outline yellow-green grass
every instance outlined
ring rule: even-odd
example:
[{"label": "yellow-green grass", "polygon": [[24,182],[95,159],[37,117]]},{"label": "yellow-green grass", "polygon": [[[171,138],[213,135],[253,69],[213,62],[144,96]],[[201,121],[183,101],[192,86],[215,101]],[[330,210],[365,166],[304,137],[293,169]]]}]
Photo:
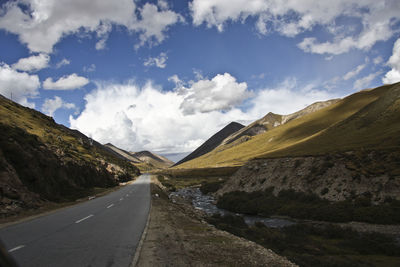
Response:
[{"label": "yellow-green grass", "polygon": [[[38,136],[43,143],[58,145],[61,141],[69,144],[82,154],[88,151],[78,142],[77,138],[67,133],[60,128],[62,127],[53,127],[57,124],[51,118],[29,108],[23,107],[10,101],[4,99],[0,99],[1,104],[0,107],[0,123],[14,127],[18,127],[23,129],[29,133]],[[87,156],[92,157],[88,153]]]},{"label": "yellow-green grass", "polygon": [[[99,164],[99,160],[105,160],[123,167],[128,167],[126,162],[114,156],[104,149],[101,148],[94,145],[92,146],[88,144],[88,140],[80,140],[81,136],[80,133],[76,133],[64,126],[55,123],[52,118],[32,109],[20,105],[0,96],[0,123],[10,127],[16,127],[24,130],[30,134],[36,135],[41,142],[52,149],[53,151],[60,150],[65,154],[65,159],[70,159],[75,160],[78,162],[83,161],[92,163],[96,165]],[[135,169],[134,166],[128,169]],[[88,139],[83,136],[82,135],[83,139]]]},{"label": "yellow-green grass", "polygon": [[[210,152],[200,157],[182,164],[174,168],[199,168],[229,166],[240,166],[252,158],[261,157],[273,157],[321,154],[329,152],[344,151],[351,149],[368,148],[388,148],[395,145],[400,128],[398,91],[400,84],[379,87],[372,90],[365,90],[346,97],[335,104],[282,125],[252,138],[248,141],[221,151],[221,148],[217,148]],[[370,121],[364,128],[360,128],[360,115],[370,119],[383,119],[380,121]],[[387,104],[387,98],[391,98],[393,103]],[[358,116],[352,117],[356,112]],[[382,114],[375,114],[382,111]]]}]

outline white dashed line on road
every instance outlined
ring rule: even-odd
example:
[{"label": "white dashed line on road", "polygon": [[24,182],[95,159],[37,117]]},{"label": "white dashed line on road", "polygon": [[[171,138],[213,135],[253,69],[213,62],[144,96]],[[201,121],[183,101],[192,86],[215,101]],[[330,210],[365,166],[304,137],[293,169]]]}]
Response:
[{"label": "white dashed line on road", "polygon": [[20,249],[24,247],[25,247],[25,245],[22,245],[15,247],[7,251],[10,253]]},{"label": "white dashed line on road", "polygon": [[90,215],[75,222],[75,223],[79,223],[95,215],[90,214],[92,215]]},{"label": "white dashed line on road", "polygon": [[111,205],[107,206],[107,209],[111,208],[111,207],[115,205],[113,204],[109,204]]}]

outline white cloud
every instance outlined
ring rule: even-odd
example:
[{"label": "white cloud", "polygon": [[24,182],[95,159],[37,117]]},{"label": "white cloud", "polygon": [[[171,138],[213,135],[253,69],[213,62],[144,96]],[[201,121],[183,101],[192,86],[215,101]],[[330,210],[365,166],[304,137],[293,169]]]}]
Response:
[{"label": "white cloud", "polygon": [[[195,88],[185,88],[181,91],[164,91],[150,83],[141,88],[132,82],[123,84],[103,83],[96,83],[97,89],[85,96],[86,104],[82,113],[77,118],[70,116],[70,123],[72,127],[103,143],[110,142],[129,151],[150,150],[162,153],[169,153],[174,152],[178,153],[192,151],[212,135],[232,121],[252,121],[260,118],[270,111],[281,113],[288,113],[293,112],[315,101],[328,99],[334,97],[324,92],[316,90],[312,86],[298,87],[295,79],[289,79],[275,88],[267,88],[256,93],[249,100],[250,107],[245,111],[238,106],[232,105],[229,110],[223,111],[224,105],[220,105],[220,110],[216,109],[205,113],[198,107],[191,114],[187,114],[183,108],[186,102],[191,100],[187,98]],[[205,84],[209,84],[213,81],[220,79],[228,79],[235,87],[244,87],[243,83],[237,83],[231,75],[225,74],[209,80],[205,80]],[[215,93],[210,101],[220,101],[220,93]],[[202,82],[198,81],[193,83],[194,87],[202,86]],[[184,83],[176,76],[173,80]],[[206,88],[219,89],[215,85]],[[207,90],[211,90],[203,88],[199,91]]]},{"label": "white cloud", "polygon": [[36,96],[39,94],[38,89],[40,87],[40,83],[39,79],[37,75],[31,75],[27,73],[23,72],[19,72],[13,69],[8,65],[4,63],[0,63],[0,93],[4,96],[8,98],[12,98],[12,100],[26,106],[33,108],[35,107],[35,104],[29,101],[28,99]]},{"label": "white cloud", "polygon": [[[380,1],[370,0],[343,0],[329,1],[295,0],[284,1],[274,0],[259,0],[249,1],[245,0],[225,1],[213,1],[193,0],[189,5],[194,25],[198,26],[204,23],[209,27],[215,27],[222,32],[227,22],[244,21],[249,17],[257,18],[255,26],[259,34],[263,35],[275,31],[284,36],[292,37],[311,30],[317,25],[325,26],[333,36],[333,41],[319,42],[315,37],[307,37],[299,44],[300,48],[307,52],[322,54],[339,54],[347,52],[351,49],[369,49],[378,41],[387,40],[396,32],[392,28],[393,23],[400,20],[400,2],[395,0],[384,0]],[[341,16],[357,18],[361,24],[361,31],[357,33],[352,25],[337,25],[336,19]]]},{"label": "white cloud", "polygon": [[376,77],[382,73],[381,71],[377,71],[379,72],[372,73],[355,81],[353,87],[353,88],[357,90],[364,89],[369,86],[369,85]]},{"label": "white cloud", "polygon": [[391,70],[385,74],[385,75],[382,79],[383,83],[386,84],[391,84],[395,83],[400,82],[400,71],[395,69],[393,69]]},{"label": "white cloud", "polygon": [[366,66],[365,64],[362,64],[358,66],[354,69],[346,73],[343,77],[344,80],[348,80],[358,75]]},{"label": "white cloud", "polygon": [[384,84],[390,84],[395,83],[400,81],[400,37],[394,44],[392,54],[387,63],[392,69],[388,72],[385,75],[382,80]]},{"label": "white cloud", "polygon": [[53,116],[56,110],[61,109],[74,109],[76,113],[77,111],[77,107],[74,105],[76,104],[64,102],[59,96],[55,96],[54,99],[52,99],[46,98],[44,104],[43,102],[42,108],[41,108],[44,113],[50,116]]},{"label": "white cloud", "polygon": [[132,31],[140,33],[140,42],[139,46],[144,44],[149,41],[153,44],[157,44],[163,41],[167,37],[165,33],[168,27],[182,20],[180,15],[170,10],[165,9],[165,5],[161,3],[161,11],[156,5],[147,3],[141,8],[137,8],[135,1],[129,0],[108,1],[106,0],[57,0],[37,1],[19,0],[17,1],[11,1],[3,5],[2,16],[0,16],[0,28],[17,35],[22,44],[26,44],[30,51],[39,52],[51,53],[55,44],[64,36],[81,32],[95,32],[97,36],[98,40],[96,44],[96,49],[104,49],[108,35],[112,28],[111,25],[121,25]]},{"label": "white cloud", "polygon": [[316,89],[318,86],[315,84],[309,84],[305,86],[299,86],[296,79],[292,78],[288,78],[273,88],[266,88],[257,92],[257,94],[249,101],[252,107],[248,112],[252,117],[261,118],[269,112],[285,115],[295,112],[315,102],[336,98],[339,97],[329,92]]},{"label": "white cloud", "polygon": [[157,57],[150,57],[144,62],[144,66],[155,66],[159,68],[165,68],[166,66],[166,62],[168,58],[166,53],[164,52],[163,52]]},{"label": "white cloud", "polygon": [[108,38],[109,33],[112,29],[112,27],[111,23],[107,22],[101,22],[99,26],[97,31],[96,34],[99,39],[95,46],[96,50],[101,50],[105,49],[106,45],[106,42]]},{"label": "white cloud", "polygon": [[219,74],[210,80],[206,79],[197,81],[192,84],[190,88],[184,88],[185,94],[185,101],[181,104],[184,114],[193,114],[197,112],[209,112],[217,110],[228,110],[240,104],[244,100],[250,96],[250,94],[247,90],[247,84],[244,82],[240,83],[236,82],[236,79],[228,73],[224,73],[223,75]]},{"label": "white cloud", "polygon": [[61,78],[54,82],[52,78],[47,78],[43,83],[43,89],[50,90],[72,90],[80,88],[84,86],[90,82],[87,78],[76,75],[78,74],[73,73],[73,74],[66,76],[61,77]]},{"label": "white cloud", "polygon": [[184,18],[180,15],[170,10],[159,10],[158,7],[152,4],[146,3],[143,7],[139,9],[141,20],[132,25],[132,29],[136,30],[140,32],[139,38],[141,43],[135,45],[135,49],[136,49],[148,42],[152,45],[161,43],[166,37],[165,32],[170,26],[175,24],[179,22],[183,22]]},{"label": "white cloud", "polygon": [[377,65],[383,62],[383,58],[380,56],[378,56],[374,58],[373,61],[374,64]]},{"label": "white cloud", "polygon": [[57,69],[63,67],[61,66],[69,65],[71,63],[70,60],[69,60],[65,58],[64,57],[61,61],[56,64],[56,67]]},{"label": "white cloud", "polygon": [[26,58],[22,58],[18,60],[18,62],[12,65],[13,68],[18,70],[30,72],[34,72],[48,67],[48,65],[50,58],[47,54],[40,53],[40,54],[31,56]]},{"label": "white cloud", "polygon": [[161,10],[168,10],[169,6],[167,1],[165,0],[158,0],[157,3],[158,7],[159,6]]},{"label": "white cloud", "polygon": [[96,65],[94,64],[92,64],[88,66],[84,66],[83,69],[84,72],[94,72],[96,69]]}]

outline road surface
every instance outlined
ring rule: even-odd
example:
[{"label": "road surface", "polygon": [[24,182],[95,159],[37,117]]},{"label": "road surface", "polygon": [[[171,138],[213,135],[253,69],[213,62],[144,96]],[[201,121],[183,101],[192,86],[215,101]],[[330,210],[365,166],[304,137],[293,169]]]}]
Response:
[{"label": "road surface", "polygon": [[56,212],[49,215],[0,229],[0,237],[9,252],[21,267],[30,266],[94,266],[116,266],[127,267],[131,264],[134,254],[147,220],[150,207],[150,175],[142,175],[135,182],[109,194]]}]

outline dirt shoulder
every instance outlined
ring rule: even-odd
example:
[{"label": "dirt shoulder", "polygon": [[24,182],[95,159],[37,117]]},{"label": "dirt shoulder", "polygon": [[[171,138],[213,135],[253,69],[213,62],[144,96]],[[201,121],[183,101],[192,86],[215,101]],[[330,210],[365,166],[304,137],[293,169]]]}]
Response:
[{"label": "dirt shoulder", "polygon": [[245,239],[237,237],[224,231],[219,230],[203,221],[192,208],[184,204],[173,203],[169,200],[167,195],[161,188],[161,186],[153,175],[151,188],[152,194],[152,205],[147,233],[141,251],[137,266],[297,266],[283,257],[276,254],[272,251]]}]

